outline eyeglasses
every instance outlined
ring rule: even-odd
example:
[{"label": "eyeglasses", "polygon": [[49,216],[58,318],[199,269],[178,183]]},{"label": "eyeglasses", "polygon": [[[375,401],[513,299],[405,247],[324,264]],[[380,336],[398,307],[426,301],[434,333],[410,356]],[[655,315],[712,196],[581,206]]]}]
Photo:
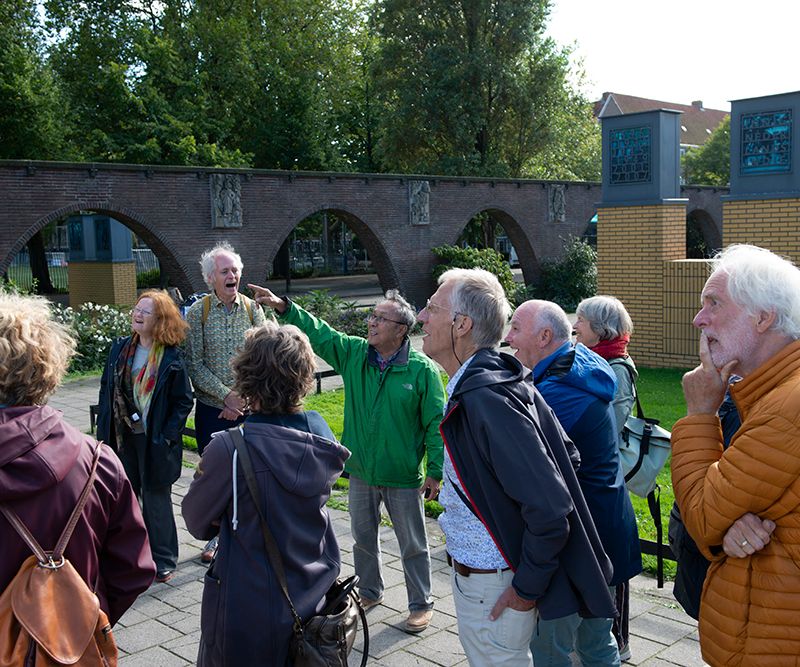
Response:
[{"label": "eyeglasses", "polygon": [[427,299],[425,309],[430,313],[434,313],[443,310],[447,310],[446,306],[432,302],[431,299]]},{"label": "eyeglasses", "polygon": [[149,316],[153,314],[152,311],[146,310],[138,306],[134,306],[132,313],[137,314],[145,316]]},{"label": "eyeglasses", "polygon": [[366,316],[367,322],[376,321],[379,325],[386,321],[406,326],[408,326],[406,323],[388,318],[374,312],[373,312]]}]

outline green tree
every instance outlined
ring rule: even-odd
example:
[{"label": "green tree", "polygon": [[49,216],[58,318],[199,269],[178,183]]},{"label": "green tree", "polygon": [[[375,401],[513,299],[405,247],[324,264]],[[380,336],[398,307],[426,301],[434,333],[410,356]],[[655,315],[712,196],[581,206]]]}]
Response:
[{"label": "green tree", "polygon": [[145,161],[156,161],[152,145],[149,152],[139,145],[145,143],[136,129],[145,112],[133,89],[136,73],[144,67],[135,54],[142,30],[147,28],[145,13],[131,0],[87,0],[80,2],[69,0],[46,0],[47,24],[51,32],[50,63],[66,95],[70,119],[68,139],[78,158],[105,161],[125,161],[131,153],[143,155]]},{"label": "green tree", "polygon": [[423,4],[412,0],[377,0],[372,20],[381,41],[373,72],[381,106],[380,156],[385,169],[407,172],[449,173],[508,176],[522,176],[532,168],[530,157],[554,142],[554,115],[572,113],[564,98],[579,100],[577,93],[569,93],[569,50],[560,48],[543,35],[550,0],[477,0],[455,3],[445,0],[431,0]]},{"label": "green tree", "polygon": [[553,301],[569,312],[573,312],[582,299],[595,295],[597,288],[596,252],[585,242],[576,238],[571,238],[566,243],[564,255],[560,260],[543,261],[540,281],[533,291],[537,298]]},{"label": "green tree", "polygon": [[43,33],[38,23],[33,3],[26,0],[4,0],[0,5],[0,158],[17,159],[54,159],[62,157],[65,129],[62,97],[43,56]]},{"label": "green tree", "polygon": [[699,185],[716,185],[727,186],[730,181],[730,115],[715,130],[704,145],[690,150],[683,156],[684,179],[687,183]]}]

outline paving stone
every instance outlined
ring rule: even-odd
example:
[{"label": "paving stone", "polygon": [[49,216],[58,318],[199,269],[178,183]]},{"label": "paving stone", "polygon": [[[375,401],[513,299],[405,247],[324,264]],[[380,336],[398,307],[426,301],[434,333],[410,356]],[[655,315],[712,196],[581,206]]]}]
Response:
[{"label": "paving stone", "polygon": [[679,622],[650,613],[643,616],[638,619],[636,630],[637,635],[662,644],[671,644],[678,641],[692,632],[692,626],[686,623]]},{"label": "paving stone", "polygon": [[408,651],[413,654],[425,659],[430,663],[449,667],[456,664],[465,658],[465,654],[457,635],[450,632],[442,631],[428,634],[426,630],[421,641],[409,647]]},{"label": "paving stone", "polygon": [[381,659],[385,656],[420,641],[419,635],[411,635],[385,623],[381,623],[370,632],[370,656],[377,660]]},{"label": "paving stone", "polygon": [[684,638],[669,646],[658,654],[659,658],[682,667],[701,667],[707,664],[701,659],[699,643],[696,639]]},{"label": "paving stone", "polygon": [[[206,541],[194,539],[186,530],[179,505],[191,482],[193,469],[183,468],[181,477],[173,486],[173,499],[179,536],[179,565],[175,576],[169,583],[152,586],[127,612],[114,629],[120,651],[120,665],[126,667],[195,664],[200,638],[200,617],[203,583],[207,567],[199,562],[199,554]],[[436,521],[428,520],[426,525],[431,552],[435,611],[431,627],[419,635],[410,635],[399,629],[407,616],[407,596],[396,537],[391,526],[382,526],[380,531],[387,588],[384,603],[368,612],[371,640],[369,665],[390,667],[440,665],[444,667],[466,667],[468,663],[459,643],[443,535]],[[670,583],[660,590],[654,579],[640,574],[631,581],[631,638],[632,660],[624,664],[640,667],[700,667],[704,664],[700,656],[696,622],[683,612],[672,597]],[[88,429],[88,405],[96,402],[99,378],[88,378],[59,391],[50,404],[64,411],[65,418],[83,431]],[[343,510],[331,509],[330,513],[342,553],[342,575],[353,573],[352,538],[350,534],[349,515]],[[349,664],[358,666],[363,639],[360,632]],[[186,452],[185,460],[197,460],[196,454]],[[346,492],[337,492],[340,499],[346,502]],[[69,405],[62,399],[69,394]]]},{"label": "paving stone", "polygon": [[656,656],[667,647],[662,642],[655,642],[643,637],[635,635],[636,630],[632,627],[629,642],[631,649],[631,658],[624,663],[628,665],[644,665],[649,660]]},{"label": "paving stone", "polygon": [[118,645],[131,655],[152,647],[160,646],[181,635],[178,631],[165,625],[154,619],[150,619],[136,625],[115,631],[115,637]]},{"label": "paving stone", "polygon": [[174,608],[161,601],[149,594],[144,594],[137,599],[133,604],[133,608],[149,618],[155,618],[164,614],[168,613],[174,609]]},{"label": "paving stone", "polygon": [[127,627],[135,625],[149,619],[150,617],[131,606],[124,614],[115,627],[115,632],[117,627]]},{"label": "paving stone", "polygon": [[183,657],[179,656],[164,649],[156,646],[140,652],[120,659],[118,664],[122,667],[183,667],[194,663]]}]

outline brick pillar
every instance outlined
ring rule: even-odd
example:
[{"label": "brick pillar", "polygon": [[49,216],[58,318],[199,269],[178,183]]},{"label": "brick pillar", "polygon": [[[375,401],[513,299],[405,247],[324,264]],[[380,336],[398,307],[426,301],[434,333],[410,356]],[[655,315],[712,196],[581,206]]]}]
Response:
[{"label": "brick pillar", "polygon": [[760,246],[787,257],[800,266],[800,208],[800,197],[776,198],[758,198],[755,194],[752,198],[723,201],[723,246],[738,243],[745,243]]},{"label": "brick pillar", "polygon": [[133,305],[136,301],[137,296],[136,281],[136,268],[134,260],[124,262],[70,262],[68,270],[70,306],[76,307],[86,302],[102,304]]},{"label": "brick pillar", "polygon": [[685,259],[686,202],[666,202],[661,204],[604,206],[598,209],[598,293],[612,295],[620,299],[630,313],[634,326],[630,352],[636,363],[644,366],[663,367],[694,365],[665,352],[667,289],[669,281],[669,265],[672,261]]}]

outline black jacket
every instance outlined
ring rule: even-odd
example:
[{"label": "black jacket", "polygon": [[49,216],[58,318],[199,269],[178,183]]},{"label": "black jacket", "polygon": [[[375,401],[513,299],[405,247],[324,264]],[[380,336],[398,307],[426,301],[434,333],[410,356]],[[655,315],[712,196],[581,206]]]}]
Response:
[{"label": "black jacket", "polygon": [[[173,484],[180,476],[182,463],[182,433],[188,416],[193,406],[193,395],[188,373],[180,349],[176,347],[166,347],[159,368],[156,385],[147,417],[147,438],[146,467],[142,474],[142,487],[150,489]],[[101,381],[99,399],[99,411],[97,421],[97,438],[116,450],[115,424],[112,415],[114,372],[119,354],[129,337],[116,339],[110,350]]]},{"label": "black jacket", "polygon": [[515,573],[512,586],[521,597],[536,601],[541,618],[551,620],[578,612],[587,617],[614,617],[615,608],[607,587],[612,572],[611,565],[603,550],[575,474],[580,457],[551,410],[531,383],[524,381],[525,370],[515,357],[485,349],[478,352],[453,392],[441,429],[445,445],[471,504],[503,556]]},{"label": "black jacket", "polygon": [[[674,502],[670,515],[668,531],[669,544],[677,560],[677,566],[673,589],[673,595],[691,618],[699,619],[701,592],[710,563],[700,551],[684,525],[677,502]],[[726,449],[741,424],[741,419],[729,390],[718,411],[723,433],[723,444]]]}]

